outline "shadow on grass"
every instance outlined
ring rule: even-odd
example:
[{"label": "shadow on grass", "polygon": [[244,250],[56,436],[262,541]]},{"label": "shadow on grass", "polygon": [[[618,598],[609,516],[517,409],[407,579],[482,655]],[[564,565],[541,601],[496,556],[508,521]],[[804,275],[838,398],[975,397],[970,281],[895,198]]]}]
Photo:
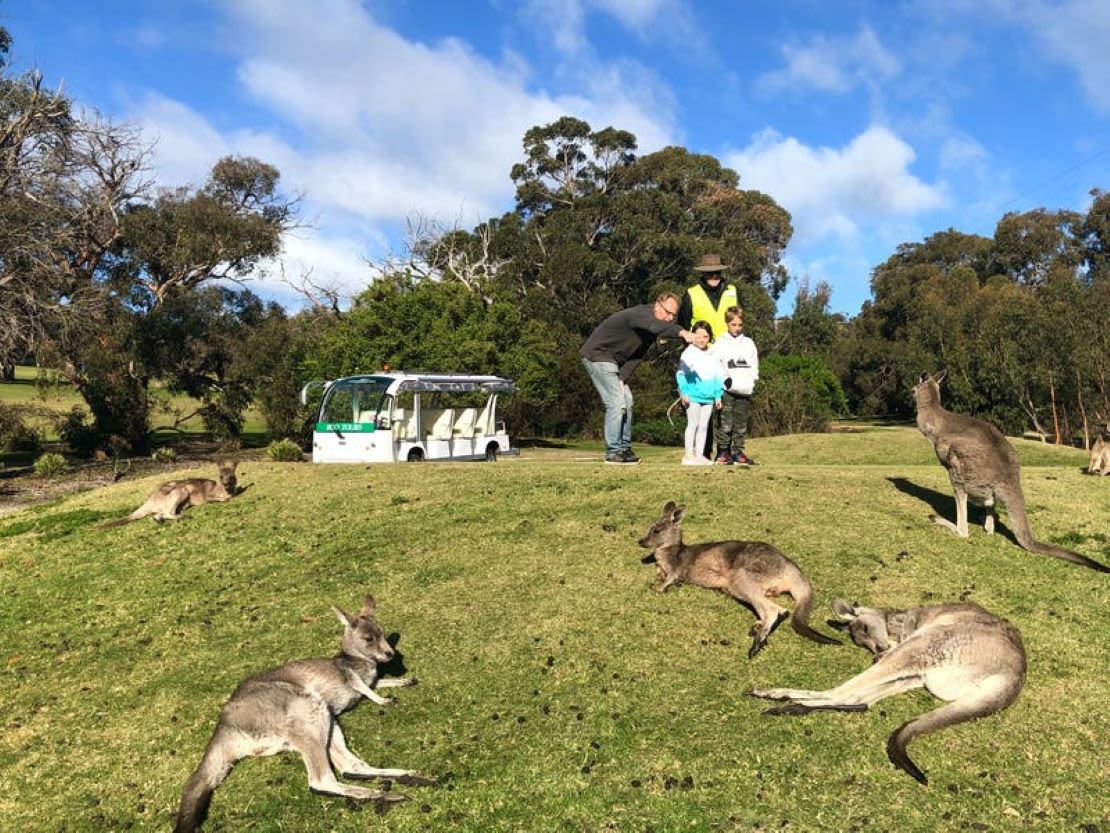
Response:
[{"label": "shadow on grass", "polygon": [[[905,478],[897,477],[887,477],[888,481],[900,491],[927,504],[936,516],[955,522],[956,513],[954,496],[921,486]],[[986,516],[986,510],[969,502],[968,511],[968,521],[969,527],[977,526],[981,529]],[[1016,546],[1020,546],[1012,532],[998,519],[995,526],[995,532],[1006,538]]]},{"label": "shadow on grass", "polygon": [[[66,536],[77,530],[111,516],[111,513],[84,509],[20,520],[7,524],[0,524],[0,539],[30,533],[40,534],[42,541],[47,542]],[[32,512],[41,512],[49,506],[34,508]]]}]

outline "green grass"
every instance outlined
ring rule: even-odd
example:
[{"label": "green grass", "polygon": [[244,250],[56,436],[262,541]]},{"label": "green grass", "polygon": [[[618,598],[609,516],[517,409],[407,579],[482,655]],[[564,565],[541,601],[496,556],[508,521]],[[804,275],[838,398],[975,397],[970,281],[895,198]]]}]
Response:
[{"label": "green grass", "polygon": [[[946,477],[920,434],[907,428],[751,441],[756,469],[682,469],[679,449],[638,449],[646,459],[639,467],[605,467],[591,448],[536,449],[496,464],[325,466],[247,462],[239,480],[254,485],[234,502],[191,510],[180,522],[96,530],[92,524],[133,510],[158,479],[126,483],[0,519],[0,815],[7,830],[167,830],[185,781],[211,736],[219,708],[243,677],[293,658],[334,654],[340,633],[329,604],[355,608],[365,590],[376,594],[382,626],[401,635],[400,647],[418,687],[400,690],[389,708],[365,702],[342,718],[350,746],[373,765],[406,766],[442,777],[440,786],[403,788],[414,799],[385,815],[308,793],[302,764],[295,755],[244,761],[216,794],[206,831],[674,830],[989,831],[1110,829],[1106,806],[1110,584],[1104,575],[1022,551],[1002,534],[960,541],[927,520],[934,505],[953,515]],[[686,539],[754,538],[772,541],[802,565],[817,588],[819,628],[835,595],[869,604],[901,607],[968,598],[1012,620],[1023,632],[1031,671],[1020,699],[1003,713],[923,738],[910,751],[932,781],[924,788],[887,763],[884,739],[904,721],[938,703],[923,691],[892,698],[865,714],[821,713],[795,718],[761,716],[765,703],[742,696],[752,686],[831,687],[868,666],[869,657],[854,646],[815,646],[783,626],[754,661],[746,659],[751,614],[725,597],[691,587],[657,595],[648,590],[654,575],[636,544],[668,498],[687,503]],[[1110,562],[1110,482],[1081,475],[1082,453],[1017,441],[1034,532]]]},{"label": "green grass", "polygon": [[[77,391],[65,383],[38,384],[39,372],[37,368],[28,366],[17,366],[15,381],[0,381],[0,403],[11,405],[29,405],[62,417],[77,405],[88,414],[89,408]],[[172,430],[175,420],[193,411],[198,405],[198,401],[188,396],[171,394],[163,388],[155,386],[150,389],[151,410],[151,423],[156,444],[172,442],[175,438],[195,436],[205,432],[202,420],[197,416],[182,422],[178,430]],[[265,423],[260,413],[253,406],[244,413],[243,444],[254,446],[265,444]],[[40,429],[44,439],[51,442],[59,440],[53,420],[42,416],[29,418],[30,424]],[[46,380],[56,380],[57,374],[47,370]]]}]

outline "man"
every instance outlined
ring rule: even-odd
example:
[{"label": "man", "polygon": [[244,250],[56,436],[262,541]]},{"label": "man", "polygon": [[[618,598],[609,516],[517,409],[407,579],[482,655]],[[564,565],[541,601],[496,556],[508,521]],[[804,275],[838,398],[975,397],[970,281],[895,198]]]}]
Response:
[{"label": "man", "polygon": [[[682,299],[677,319],[680,326],[688,330],[696,321],[705,321],[711,326],[711,344],[719,340],[726,330],[725,311],[733,307],[740,307],[738,292],[735,284],[725,283],[723,272],[730,268],[723,264],[718,254],[705,254],[694,268],[699,275],[697,283],[688,288]],[[707,435],[703,451],[705,458],[712,459],[714,431],[709,431]],[[716,423],[720,426],[720,413]]]},{"label": "man", "polygon": [[580,350],[584,365],[605,406],[604,432],[606,447],[605,462],[613,464],[636,464],[640,459],[631,450],[633,397],[627,381],[657,338],[680,338],[691,344],[695,338],[692,333],[674,323],[679,309],[679,299],[672,293],[663,293],[651,304],[638,305],[613,314],[599,324]]}]

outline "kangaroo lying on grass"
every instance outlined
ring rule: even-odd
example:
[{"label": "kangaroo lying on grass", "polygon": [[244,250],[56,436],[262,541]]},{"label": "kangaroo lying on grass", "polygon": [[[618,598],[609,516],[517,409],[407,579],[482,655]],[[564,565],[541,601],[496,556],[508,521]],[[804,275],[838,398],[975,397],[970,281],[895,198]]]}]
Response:
[{"label": "kangaroo lying on grass", "polygon": [[222,709],[217,726],[202,760],[186,784],[176,819],[175,833],[191,833],[198,830],[206,817],[213,791],[223,782],[235,764],[246,757],[271,755],[294,750],[303,757],[311,791],[362,801],[400,802],[408,799],[406,795],[344,784],[335,777],[333,764],[344,777],[356,779],[387,778],[406,784],[435,784],[436,780],[405,769],[382,769],[369,766],[348,749],[337,715],[353,707],[365,697],[382,706],[393,701],[376,693],[374,689],[415,685],[410,678],[377,679],[378,664],[390,662],[395,653],[375,619],[375,599],[367,594],[357,618],[333,607],[344,627],[340,653],[333,658],[304,659],[252,676],[242,682]]},{"label": "kangaroo lying on grass", "polygon": [[765,647],[768,637],[790,613],[770,600],[783,593],[789,593],[796,602],[791,626],[800,635],[820,644],[839,644],[838,640],[812,630],[807,623],[814,599],[811,584],[797,565],[772,545],[756,541],[725,541],[689,546],[683,544],[680,525],[686,509],[670,501],[664,506],[663,513],[638,544],[655,552],[644,561],[650,563],[652,556],[657,564],[660,581],[653,589],[657,592],[665,592],[674,585],[683,583],[718,590],[752,608],[758,620],[752,630],[753,642],[748,654],[750,659]]},{"label": "kangaroo lying on grass", "polygon": [[1035,553],[1048,555],[1104,572],[1110,571],[1108,567],[1083,555],[1035,540],[1028,521],[1020,477],[1020,465],[1014,449],[997,428],[981,420],[946,410],[940,404],[940,383],[945,373],[934,376],[922,372],[919,382],[913,389],[919,430],[931,441],[938,459],[948,472],[955,496],[956,508],[956,524],[933,515],[933,520],[964,538],[968,537],[968,498],[988,508],[984,528],[991,535],[995,524],[994,505],[997,500],[1005,504],[1014,536],[1021,547]]},{"label": "kangaroo lying on grass", "polygon": [[244,490],[238,487],[236,474],[237,462],[229,460],[219,462],[219,482],[204,478],[191,478],[169,481],[158,486],[141,506],[125,518],[101,524],[96,528],[105,528],[123,525],[151,515],[158,521],[179,519],[186,508],[212,502],[225,502]]},{"label": "kangaroo lying on grass", "polygon": [[872,652],[875,662],[869,669],[834,688],[824,691],[779,688],[751,690],[751,696],[790,702],[764,711],[771,715],[799,715],[815,710],[866,711],[871,704],[893,695],[923,687],[947,703],[904,724],[889,737],[886,751],[891,762],[924,785],[927,778],[908,756],[906,748],[914,738],[962,722],[984,717],[1006,708],[1017,698],[1026,677],[1026,659],[1020,633],[1012,624],[973,604],[946,604],[906,610],[887,610],[858,607],[836,599],[832,605],[839,618],[838,626],[847,627],[854,643]]}]

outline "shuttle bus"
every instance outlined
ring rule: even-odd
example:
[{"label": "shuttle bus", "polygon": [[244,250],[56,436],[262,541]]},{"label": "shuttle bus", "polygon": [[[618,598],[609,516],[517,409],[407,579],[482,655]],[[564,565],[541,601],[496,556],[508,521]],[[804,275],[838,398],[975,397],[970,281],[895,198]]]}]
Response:
[{"label": "shuttle bus", "polygon": [[323,388],[313,435],[313,461],[319,463],[358,463],[413,462],[447,460],[478,460],[495,461],[502,455],[519,455],[519,450],[512,447],[504,424],[497,416],[498,396],[516,390],[514,382],[497,376],[437,373],[386,372],[306,383],[299,397],[307,406],[313,388]]}]

